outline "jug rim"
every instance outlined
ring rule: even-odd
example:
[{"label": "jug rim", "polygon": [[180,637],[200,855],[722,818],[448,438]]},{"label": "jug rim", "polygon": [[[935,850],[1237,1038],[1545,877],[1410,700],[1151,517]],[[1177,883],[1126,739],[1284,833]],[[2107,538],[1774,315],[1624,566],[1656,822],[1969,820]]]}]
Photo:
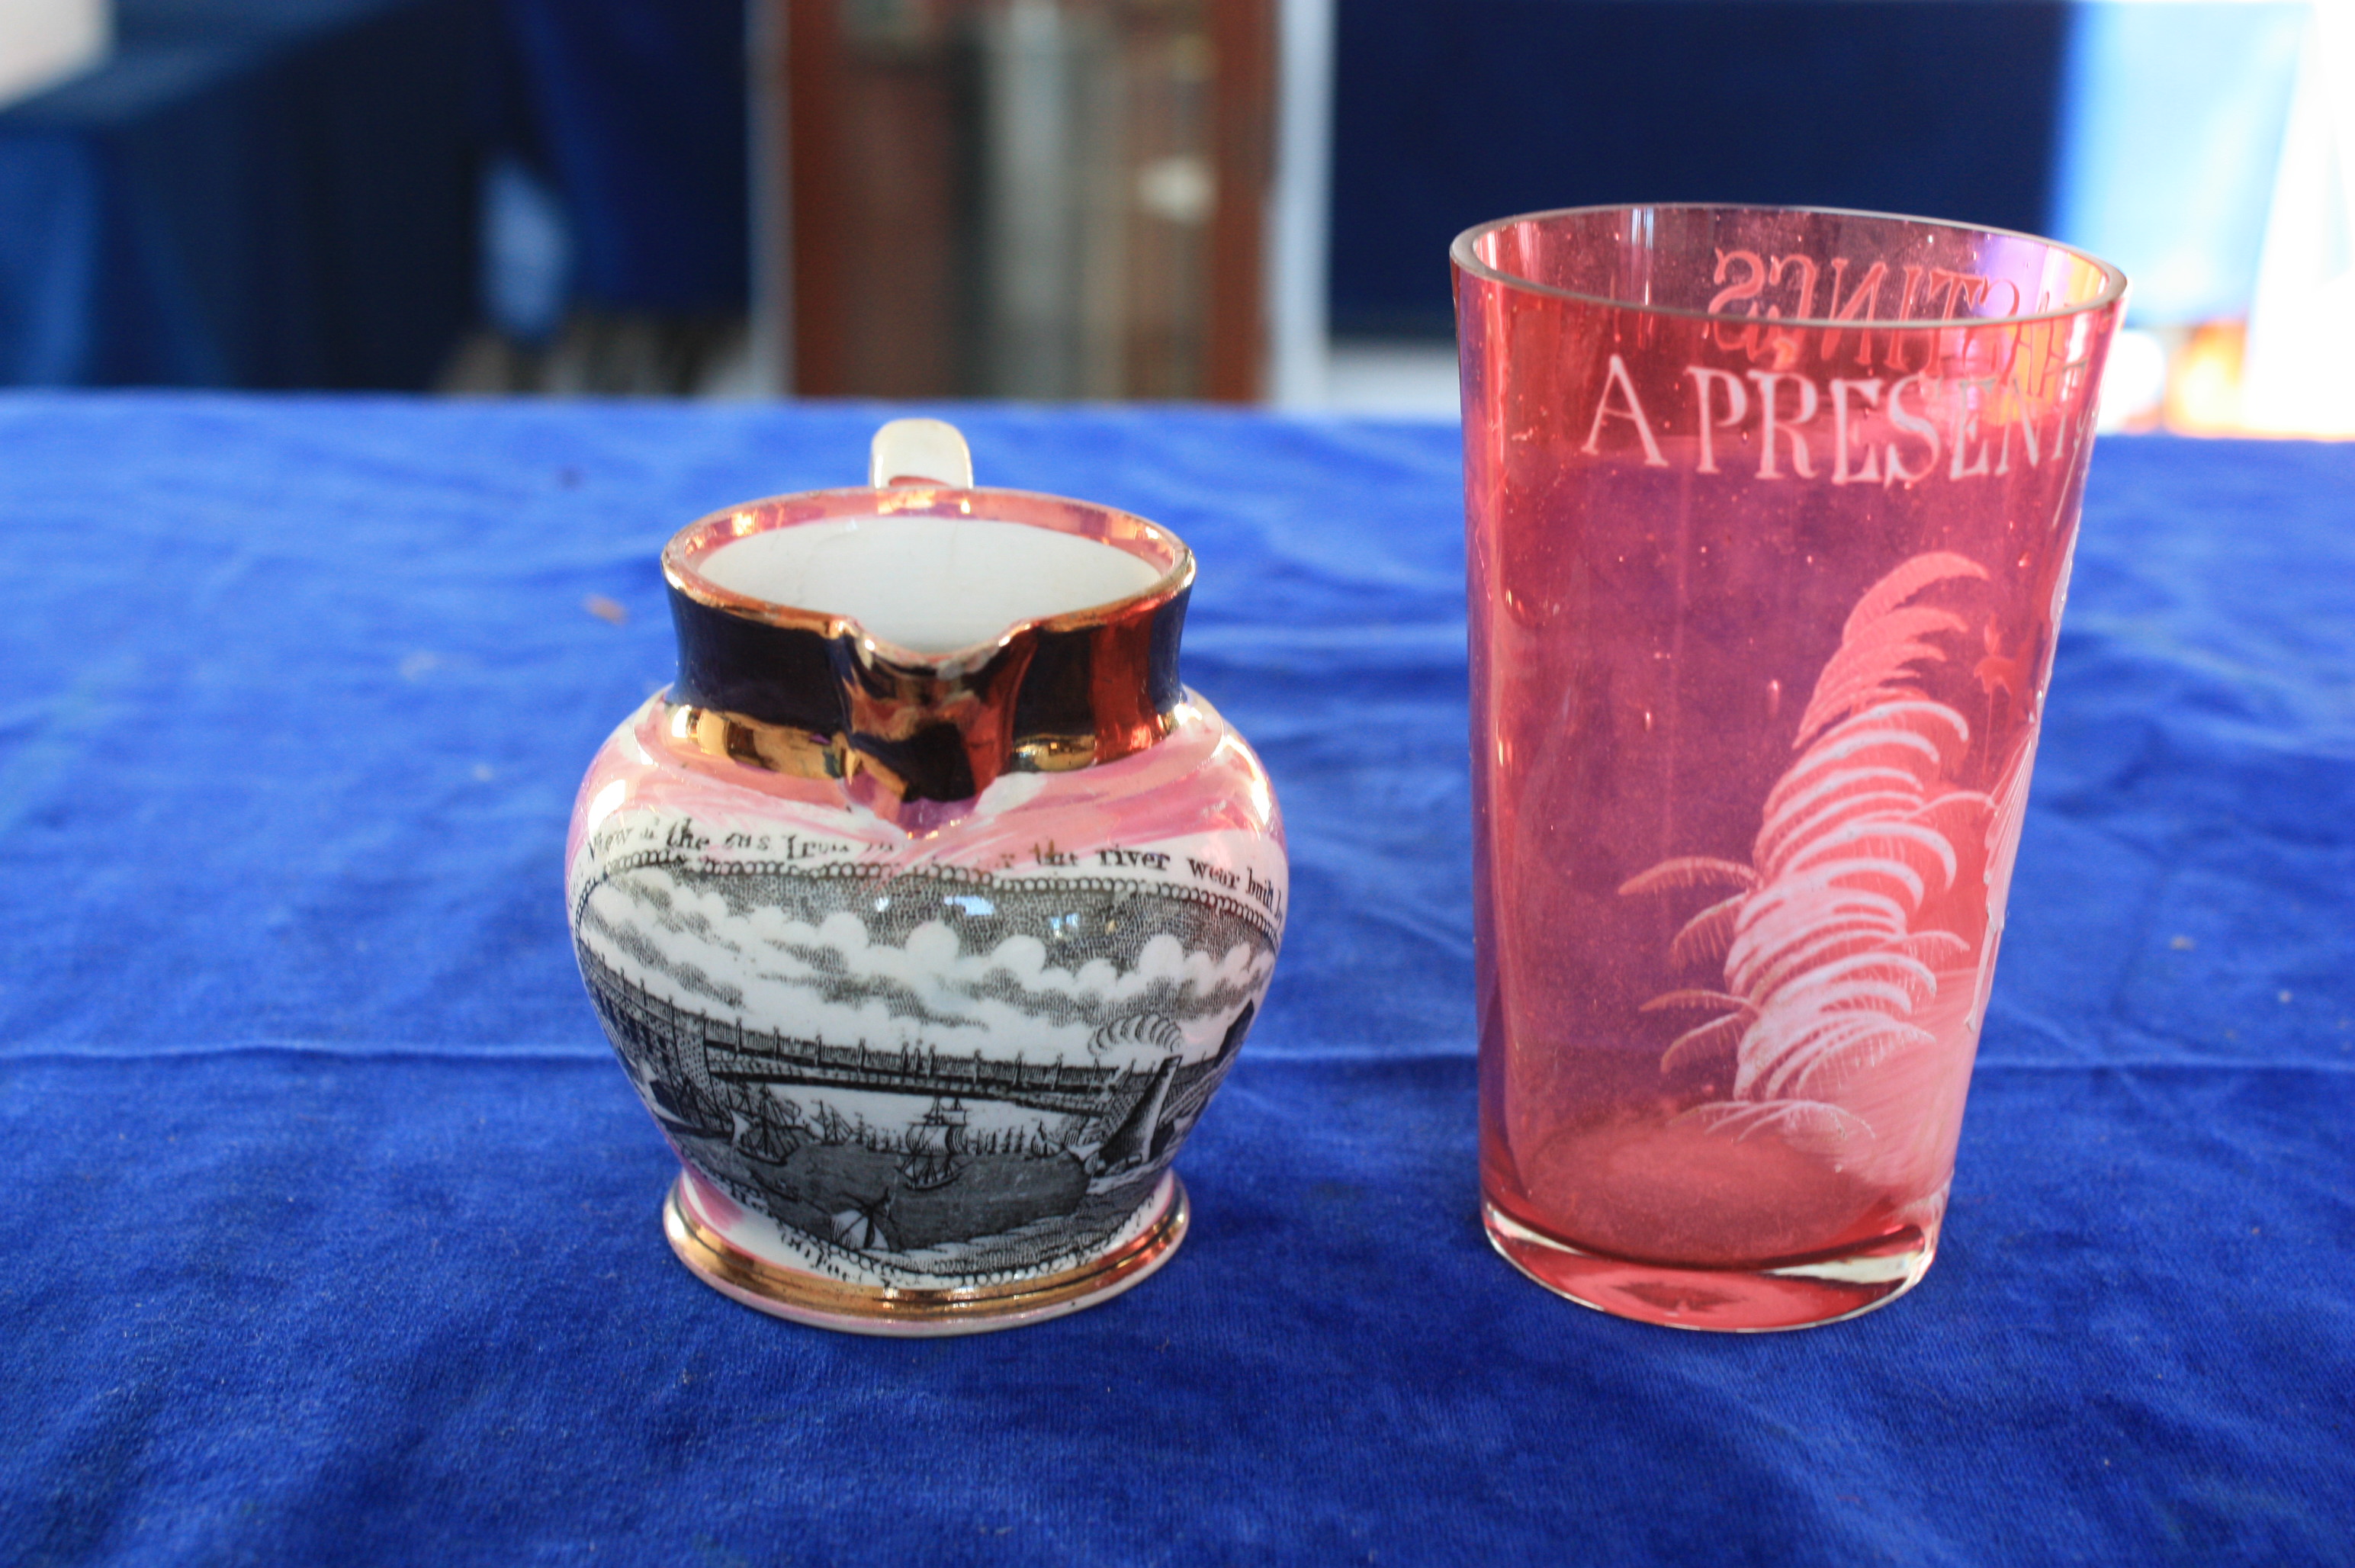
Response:
[{"label": "jug rim", "polygon": [[[849,798],[914,830],[930,831],[958,818],[997,777],[1008,773],[1060,773],[1107,763],[1154,747],[1171,733],[1185,696],[1178,667],[1182,624],[1196,571],[1192,551],[1170,529],[1114,507],[1034,492],[918,483],[794,493],[721,508],[676,533],[662,554],[679,651],[677,674],[663,700],[671,736],[713,761],[840,785]],[[770,531],[840,518],[897,517],[962,518],[1036,527],[1106,544],[1159,568],[1150,585],[1120,598],[1010,622],[994,635],[951,650],[925,652],[876,635],[854,614],[778,603],[723,586],[698,568],[723,545]]]},{"label": "jug rim", "polygon": [[[1083,633],[1154,612],[1189,590],[1197,574],[1193,551],[1168,528],[1115,507],[1041,492],[996,487],[900,485],[888,487],[855,486],[782,494],[738,503],[711,512],[677,531],[660,557],[666,581],[674,592],[706,608],[783,629],[810,632],[832,641],[853,637],[894,666],[947,670],[1003,649],[1026,634]],[[951,649],[926,652],[874,634],[857,615],[758,597],[720,585],[698,571],[701,562],[730,543],[783,528],[858,517],[962,518],[1034,527],[1104,544],[1157,568],[1155,581],[1133,593],[1064,611],[1010,621],[998,633]]]}]

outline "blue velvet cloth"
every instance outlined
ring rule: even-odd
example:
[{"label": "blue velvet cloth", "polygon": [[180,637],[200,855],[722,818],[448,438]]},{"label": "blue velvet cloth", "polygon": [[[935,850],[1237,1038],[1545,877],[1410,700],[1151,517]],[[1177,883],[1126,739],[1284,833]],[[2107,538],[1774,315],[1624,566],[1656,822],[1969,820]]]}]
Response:
[{"label": "blue velvet cloth", "polygon": [[656,1221],[671,1157],[602,1043],[567,949],[559,862],[575,779],[605,731],[667,675],[670,639],[655,557],[673,528],[734,498],[858,480],[879,408],[732,409],[16,396],[0,417],[0,1131],[11,1179],[0,1234],[0,1563],[2348,1563],[2355,1540],[2355,447],[2109,440],[2102,447],[1944,1255],[1911,1296],[1845,1326],[1770,1337],[1693,1336],[1603,1317],[1544,1295],[1488,1253],[1476,1224],[1458,441],[1453,429],[1172,411],[962,411],[983,479],[1113,501],[1177,527],[1202,560],[1185,671],[1263,750],[1290,822],[1295,912],[1268,1008],[1181,1162],[1197,1229],[1163,1274],[1095,1310],[1003,1336],[914,1343],[843,1338],[765,1318],[716,1295],[673,1262]]},{"label": "blue velvet cloth", "polygon": [[475,0],[115,0],[116,51],[107,65],[0,114],[0,385],[421,388],[438,372],[474,313],[478,92],[485,35]]}]

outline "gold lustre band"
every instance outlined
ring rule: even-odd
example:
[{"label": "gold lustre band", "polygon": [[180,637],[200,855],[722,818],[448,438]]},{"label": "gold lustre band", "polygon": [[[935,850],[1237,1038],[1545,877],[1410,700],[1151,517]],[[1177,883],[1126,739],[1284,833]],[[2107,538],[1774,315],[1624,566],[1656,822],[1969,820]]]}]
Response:
[{"label": "gold lustre band", "polygon": [[704,1278],[794,1312],[942,1326],[1031,1314],[1115,1290],[1122,1282],[1149,1270],[1182,1240],[1189,1221],[1189,1203],[1183,1185],[1171,1176],[1172,1200],[1157,1221],[1103,1258],[1051,1275],[973,1287],[923,1288],[855,1285],[782,1267],[750,1255],[702,1221],[683,1199],[684,1177],[674,1182],[665,1204],[665,1232],[681,1261]]},{"label": "gold lustre band", "polygon": [[716,759],[743,763],[790,776],[809,779],[842,778],[848,751],[843,736],[820,736],[798,728],[770,723],[723,710],[665,702],[666,723],[670,736]]},{"label": "gold lustre band", "polygon": [[[666,702],[666,722],[672,737],[714,758],[745,764],[796,778],[837,780],[859,772],[884,773],[872,759],[856,752],[844,734],[823,736],[797,727],[775,724],[725,710]],[[1071,771],[1116,759],[1155,743],[1166,734],[1170,723],[1166,716],[1156,716],[1159,721],[1124,745],[1108,748],[1096,734],[1035,737],[1017,741],[1010,751],[1010,771],[1050,773]]]}]

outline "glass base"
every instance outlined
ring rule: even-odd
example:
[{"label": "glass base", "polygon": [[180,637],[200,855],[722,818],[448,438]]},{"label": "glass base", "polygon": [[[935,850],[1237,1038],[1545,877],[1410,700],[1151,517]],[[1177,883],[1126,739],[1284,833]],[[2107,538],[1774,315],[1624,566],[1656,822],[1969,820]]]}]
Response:
[{"label": "glass base", "polygon": [[1484,1200],[1483,1221],[1492,1246],[1520,1272],[1558,1296],[1611,1315],[1671,1328],[1732,1332],[1769,1331],[1831,1323],[1871,1310],[1905,1293],[1924,1275],[1935,1255],[1937,1231],[1912,1227],[1860,1250],[1751,1267],[1712,1268],[1648,1263],[1590,1252],[1536,1232]]},{"label": "glass base", "polygon": [[1109,1253],[1068,1271],[974,1287],[933,1289],[852,1285],[758,1259],[731,1243],[694,1211],[685,1174],[673,1182],[664,1207],[665,1232],[679,1260],[707,1284],[738,1302],[775,1317],[845,1332],[890,1337],[935,1337],[994,1331],[1055,1317],[1097,1304],[1134,1286],[1161,1267],[1183,1240],[1189,1223],[1189,1200],[1174,1172],[1165,1173],[1152,1202],[1153,1217],[1138,1233]]}]

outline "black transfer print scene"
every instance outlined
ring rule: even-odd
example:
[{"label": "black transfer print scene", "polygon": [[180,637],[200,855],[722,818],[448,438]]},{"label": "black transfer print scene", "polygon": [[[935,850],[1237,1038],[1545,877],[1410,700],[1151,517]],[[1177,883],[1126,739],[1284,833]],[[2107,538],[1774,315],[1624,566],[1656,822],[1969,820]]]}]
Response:
[{"label": "black transfer print scene", "polygon": [[[851,1283],[954,1286],[1050,1274],[1100,1253],[1143,1221],[1165,1169],[1236,1056],[1271,977],[1280,929],[1269,913],[1199,878],[1088,867],[993,872],[854,860],[762,862],[669,848],[578,860],[571,894],[578,960],[605,1029],[645,1102],[681,1156],[730,1199],[771,1221],[794,1265]],[[689,829],[632,838],[693,845],[708,836]]]}]

